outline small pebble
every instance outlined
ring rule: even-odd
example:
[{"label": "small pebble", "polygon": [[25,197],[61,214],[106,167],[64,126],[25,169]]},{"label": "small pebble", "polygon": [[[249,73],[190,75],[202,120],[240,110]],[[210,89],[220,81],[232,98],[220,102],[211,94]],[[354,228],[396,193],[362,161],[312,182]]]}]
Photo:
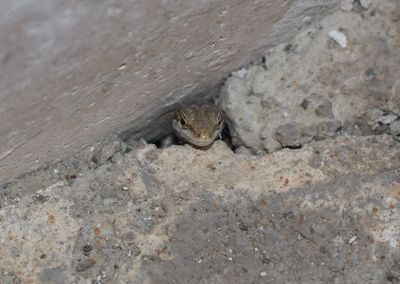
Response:
[{"label": "small pebble", "polygon": [[342,10],[347,12],[352,10],[353,6],[353,4],[354,0],[342,0],[340,4],[340,6]]},{"label": "small pebble", "polygon": [[396,136],[400,135],[400,120],[397,120],[395,121],[390,124],[390,130],[392,135]]},{"label": "small pebble", "polygon": [[351,244],[356,240],[357,236],[352,236],[354,237],[350,238],[349,243],[350,244]]},{"label": "small pebble", "polygon": [[124,63],[122,64],[118,67],[118,71],[119,69],[120,71],[126,69],[127,65],[127,64]]},{"label": "small pebble", "polygon": [[246,68],[242,68],[236,71],[232,72],[232,75],[237,77],[239,78],[243,78],[248,74],[248,70]]},{"label": "small pebble", "polygon": [[346,48],[347,46],[347,38],[345,34],[336,30],[333,30],[328,33],[328,36],[337,42],[342,48]]},{"label": "small pebble", "polygon": [[398,118],[397,115],[391,114],[387,115],[385,115],[378,118],[379,119],[377,120],[383,124],[390,124]]},{"label": "small pebble", "polygon": [[310,24],[312,19],[310,18],[312,17],[306,16],[302,19],[302,21],[304,24],[309,25]]},{"label": "small pebble", "polygon": [[261,278],[262,277],[264,277],[268,274],[264,271],[260,273]]},{"label": "small pebble", "polygon": [[370,6],[372,2],[372,0],[358,0],[360,4],[364,9],[368,9]]}]

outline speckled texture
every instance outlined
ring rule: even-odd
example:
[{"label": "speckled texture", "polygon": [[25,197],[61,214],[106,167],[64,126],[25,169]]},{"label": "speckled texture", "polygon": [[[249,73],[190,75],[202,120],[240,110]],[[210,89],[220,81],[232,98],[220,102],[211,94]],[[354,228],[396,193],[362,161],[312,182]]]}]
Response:
[{"label": "speckled texture", "polygon": [[[387,135],[362,137],[344,137],[322,142],[313,142],[298,150],[284,150],[258,157],[234,154],[222,141],[218,141],[207,151],[197,150],[189,146],[174,146],[161,150],[150,145],[120,156],[115,160],[93,168],[61,169],[53,176],[52,185],[29,192],[30,176],[8,185],[6,199],[3,195],[0,211],[0,235],[5,237],[0,241],[0,280],[12,277],[24,283],[30,281],[35,282],[51,279],[65,279],[61,283],[83,282],[110,283],[142,282],[153,283],[211,283],[287,282],[386,283],[400,273],[400,178],[400,145]],[[17,196],[10,196],[22,187]]]},{"label": "speckled texture", "polygon": [[[222,141],[217,141],[206,151],[179,145],[158,149],[155,145],[140,143],[133,149],[115,136],[110,135],[60,161],[55,161],[0,186],[0,283],[380,283],[400,283],[400,154],[398,109],[398,82],[392,79],[398,72],[391,71],[398,58],[381,58],[381,53],[358,57],[353,63],[331,61],[330,56],[320,58],[322,65],[331,69],[320,68],[296,53],[291,40],[284,45],[289,60],[320,76],[308,78],[316,84],[326,84],[326,93],[311,93],[304,99],[305,88],[289,86],[286,94],[293,93],[293,102],[310,125],[301,125],[295,117],[296,111],[289,113],[294,121],[279,128],[279,138],[292,148],[278,149],[272,153],[260,152],[256,155],[243,155],[248,148],[240,147],[234,151]],[[340,19],[345,18],[348,31],[360,25],[367,29],[364,22],[386,14],[393,23],[388,30],[396,28],[393,0],[372,1],[370,8],[363,8],[355,1],[350,13],[363,16],[336,15]],[[316,55],[322,49],[336,55],[332,58],[346,58],[337,43],[327,38],[326,45],[314,46]],[[361,41],[356,43],[349,34],[348,48],[357,44],[361,50],[376,47],[374,39],[358,35]],[[268,140],[270,124],[264,124],[254,116],[253,122],[259,123],[264,130],[258,133],[257,127],[247,129],[249,135],[255,133]],[[282,113],[287,111],[278,104],[279,93],[260,104]],[[372,27],[382,35],[382,45],[390,43],[387,24]],[[265,63],[255,67],[238,70],[234,75],[243,78],[250,69],[265,75]],[[265,87],[276,82],[269,77],[260,76],[256,85]],[[359,117],[355,114],[371,100],[378,104]],[[243,101],[242,106],[247,112],[257,105]],[[376,64],[365,70],[359,66],[370,65],[371,56],[376,56]],[[267,70],[280,71],[279,65],[269,64]],[[343,83],[344,74],[355,76]],[[338,91],[335,78],[344,84]],[[249,99],[258,99],[261,93],[254,93]],[[305,35],[311,46],[313,38]],[[382,56],[394,54],[394,49]]]},{"label": "speckled texture", "polygon": [[[380,0],[372,2],[368,9],[361,8],[356,0],[351,11],[338,10],[321,21],[313,23],[289,41],[276,46],[264,52],[265,62],[248,68],[246,75],[241,77],[234,74],[229,78],[223,88],[219,101],[231,130],[235,146],[244,148],[254,153],[274,151],[283,147],[298,147],[311,140],[321,140],[344,132],[359,135],[369,135],[373,133],[390,133],[388,119],[397,120],[400,113],[399,63],[400,53],[399,34],[400,2],[396,0]],[[344,49],[328,35],[333,30],[338,31],[346,37],[347,45]]]}]

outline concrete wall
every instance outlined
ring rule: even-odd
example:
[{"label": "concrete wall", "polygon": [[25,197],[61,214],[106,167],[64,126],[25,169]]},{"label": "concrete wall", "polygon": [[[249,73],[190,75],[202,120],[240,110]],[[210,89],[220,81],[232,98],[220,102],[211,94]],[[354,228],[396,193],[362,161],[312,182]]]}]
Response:
[{"label": "concrete wall", "polygon": [[175,103],[186,97],[205,93],[218,84],[224,75],[255,58],[259,49],[267,45],[272,45],[290,36],[315,17],[325,14],[338,3],[333,0],[253,0],[249,1],[233,0],[205,1],[163,0],[109,1],[87,0],[22,0],[14,1],[0,0],[0,178],[3,182],[52,160],[60,158],[113,132],[129,131],[137,137],[147,135],[148,125],[153,125],[151,132],[156,135],[154,119],[171,109]]}]

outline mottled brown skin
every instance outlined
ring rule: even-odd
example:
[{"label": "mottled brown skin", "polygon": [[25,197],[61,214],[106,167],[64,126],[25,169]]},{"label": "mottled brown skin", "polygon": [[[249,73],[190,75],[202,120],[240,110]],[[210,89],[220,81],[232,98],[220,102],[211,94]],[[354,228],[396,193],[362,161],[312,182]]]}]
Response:
[{"label": "mottled brown skin", "polygon": [[221,113],[215,105],[207,104],[193,104],[195,105],[185,106],[177,110],[176,115],[173,121],[173,127],[177,136],[184,141],[198,147],[206,147],[212,144],[220,135],[223,125],[223,121]]}]

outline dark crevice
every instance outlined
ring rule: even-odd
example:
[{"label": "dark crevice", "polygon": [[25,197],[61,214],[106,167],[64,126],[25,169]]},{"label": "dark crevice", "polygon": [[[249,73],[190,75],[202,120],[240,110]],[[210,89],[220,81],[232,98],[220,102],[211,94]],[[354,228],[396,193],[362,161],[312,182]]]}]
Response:
[{"label": "dark crevice", "polygon": [[302,145],[291,145],[287,146],[283,146],[282,149],[291,149],[293,150],[300,149],[304,146]]}]

